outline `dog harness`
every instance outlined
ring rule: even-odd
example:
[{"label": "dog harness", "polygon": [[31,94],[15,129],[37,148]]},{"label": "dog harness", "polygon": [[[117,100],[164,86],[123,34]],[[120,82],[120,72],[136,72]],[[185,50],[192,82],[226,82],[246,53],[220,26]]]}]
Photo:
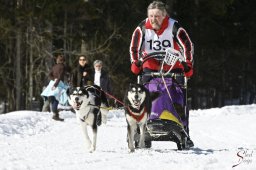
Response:
[{"label": "dog harness", "polygon": [[101,107],[93,105],[90,104],[86,107],[90,107],[88,113],[81,118],[80,116],[80,121],[85,122],[85,121],[87,118],[90,112],[94,113],[97,112],[96,114],[99,115],[100,109],[99,108]]},{"label": "dog harness", "polygon": [[140,122],[144,116],[146,112],[146,107],[144,107],[144,110],[142,114],[141,115],[137,115],[133,114],[133,112],[129,109],[131,108],[127,107],[128,111],[131,116],[132,117],[138,122]]}]

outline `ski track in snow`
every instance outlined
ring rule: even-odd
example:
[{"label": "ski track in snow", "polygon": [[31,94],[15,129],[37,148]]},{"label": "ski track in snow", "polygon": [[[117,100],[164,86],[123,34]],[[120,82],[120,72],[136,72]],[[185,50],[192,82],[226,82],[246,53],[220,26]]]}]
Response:
[{"label": "ski track in snow", "polygon": [[[147,170],[168,170],[173,169],[190,170],[194,169],[199,170],[209,170],[214,169],[219,170],[228,169],[241,170],[239,169],[251,170],[256,169],[256,137],[255,133],[256,125],[256,105],[250,105],[246,106],[229,106],[204,110],[195,110],[190,112],[190,135],[195,144],[194,149],[182,151],[177,151],[176,144],[172,142],[153,141],[151,149],[138,149],[133,153],[129,153],[126,138],[126,123],[123,110],[113,110],[109,113],[107,124],[100,126],[98,130],[97,147],[95,153],[88,153],[85,149],[84,139],[80,126],[77,122],[73,113],[64,111],[59,114],[66,119],[64,122],[57,122],[51,119],[51,114],[47,112],[21,111],[14,112],[0,116],[0,170],[77,170],[81,169],[128,170],[132,169]],[[243,159],[237,156],[238,151],[240,155],[245,151],[249,155],[242,155]],[[232,165],[240,164],[233,168]]]}]

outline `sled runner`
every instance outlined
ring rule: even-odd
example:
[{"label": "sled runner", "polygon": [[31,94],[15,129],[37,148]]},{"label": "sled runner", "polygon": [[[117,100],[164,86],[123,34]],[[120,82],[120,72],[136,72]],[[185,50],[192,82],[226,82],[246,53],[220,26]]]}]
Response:
[{"label": "sled runner", "polygon": [[[184,67],[186,67],[183,56],[177,51],[173,49],[169,48],[164,52],[156,52],[149,54],[143,58],[142,64],[148,60],[153,58],[157,60],[161,63],[159,71],[145,71],[140,75],[138,77],[138,83],[142,84],[148,89],[151,94],[152,100],[152,108],[150,116],[147,122],[145,138],[145,146],[150,149],[152,141],[171,141],[176,143],[178,150],[182,150],[190,148],[188,147],[187,140],[189,137],[187,133],[188,122],[187,95],[186,97],[187,85],[187,79],[184,75],[180,70],[173,70],[174,65],[178,62],[182,63]],[[137,134],[135,134],[135,146],[138,142],[139,136],[139,130],[137,130]],[[167,69],[163,69],[167,65],[170,67]],[[146,79],[146,82],[142,81]]]}]

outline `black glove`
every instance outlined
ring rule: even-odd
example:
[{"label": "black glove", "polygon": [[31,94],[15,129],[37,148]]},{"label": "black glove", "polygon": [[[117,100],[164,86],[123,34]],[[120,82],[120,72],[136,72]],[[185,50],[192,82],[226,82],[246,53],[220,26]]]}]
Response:
[{"label": "black glove", "polygon": [[186,62],[182,61],[181,64],[182,64],[184,68],[184,72],[186,73],[190,71],[191,69],[187,64]]},{"label": "black glove", "polygon": [[143,63],[143,62],[139,60],[135,62],[135,64],[137,67],[141,67]]}]

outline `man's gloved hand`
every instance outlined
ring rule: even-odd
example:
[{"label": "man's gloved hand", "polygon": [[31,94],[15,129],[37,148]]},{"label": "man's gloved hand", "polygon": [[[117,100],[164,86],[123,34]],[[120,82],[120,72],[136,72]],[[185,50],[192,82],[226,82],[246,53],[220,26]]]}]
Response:
[{"label": "man's gloved hand", "polygon": [[131,66],[131,71],[136,75],[137,75],[141,72],[142,68],[143,67],[141,67],[143,63],[141,62],[143,61],[137,60],[133,62]]},{"label": "man's gloved hand", "polygon": [[139,60],[135,62],[135,64],[137,67],[141,67],[143,63],[143,62]]},{"label": "man's gloved hand", "polygon": [[186,78],[187,77],[191,77],[193,74],[193,69],[189,66],[188,65],[186,62],[182,61],[181,63],[183,66]]},{"label": "man's gloved hand", "polygon": [[184,68],[184,72],[186,73],[190,71],[191,69],[187,64],[186,62],[182,61],[181,64],[182,64]]}]

